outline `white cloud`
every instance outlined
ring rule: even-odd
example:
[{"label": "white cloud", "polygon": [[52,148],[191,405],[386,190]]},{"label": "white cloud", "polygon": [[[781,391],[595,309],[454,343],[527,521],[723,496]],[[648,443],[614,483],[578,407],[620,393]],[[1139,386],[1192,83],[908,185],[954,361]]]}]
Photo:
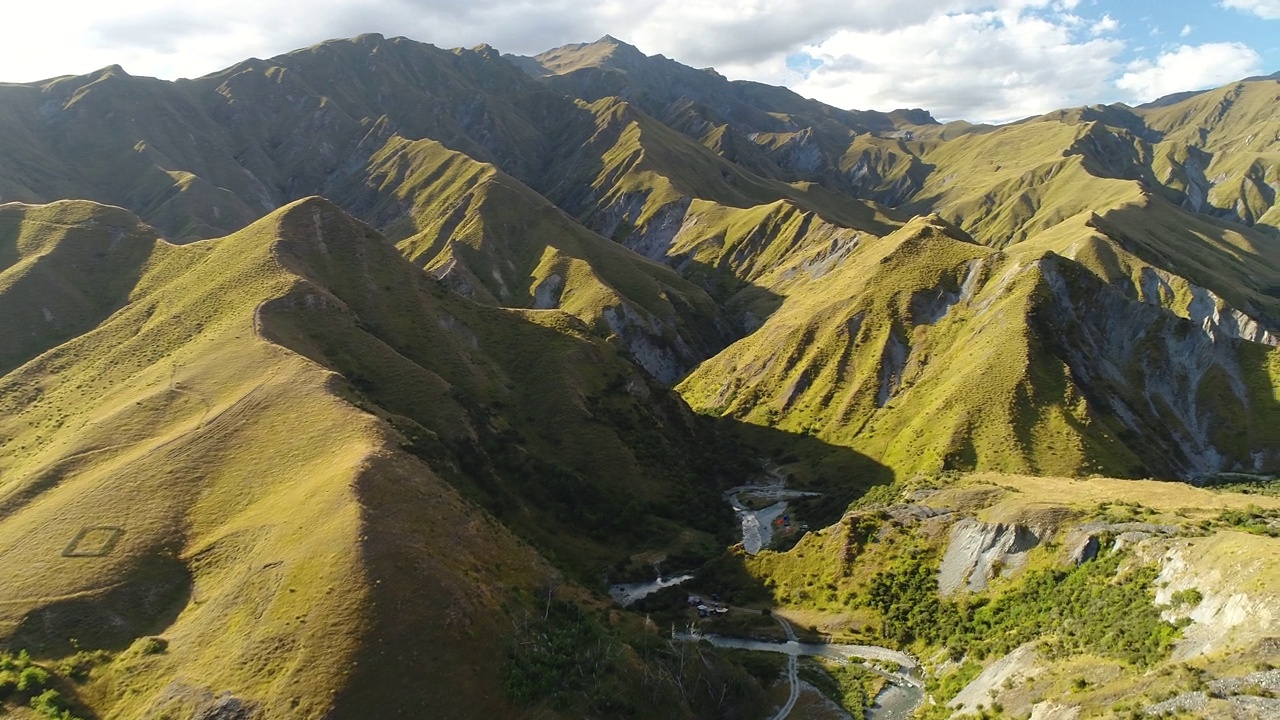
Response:
[{"label": "white cloud", "polygon": [[1127,91],[1138,101],[1149,101],[1174,92],[1202,89],[1224,84],[1257,73],[1261,65],[1261,59],[1255,51],[1240,43],[1210,43],[1197,46],[1181,45],[1174,49],[1163,53],[1153,61],[1139,60],[1127,66],[1126,71],[1116,82],[1117,87]]},{"label": "white cloud", "polygon": [[1187,37],[1193,32],[1194,28],[1191,24],[1186,24],[1182,29],[1179,34],[1180,37]]},{"label": "white cloud", "polygon": [[1105,14],[1102,18],[1093,24],[1090,29],[1092,35],[1097,36],[1115,31],[1119,28],[1119,22],[1109,14]]},{"label": "white cloud", "polygon": [[[370,32],[405,36],[442,47],[473,46],[486,41],[505,53],[534,54],[562,44],[594,40],[606,33],[696,67],[713,66],[728,77],[789,85],[804,94],[847,108],[926,107],[942,118],[1004,120],[1048,111],[1061,106],[1132,98],[1160,65],[1121,67],[1117,58],[1126,49],[1113,16],[1099,15],[1096,3],[1077,0],[711,0],[604,0],[588,3],[571,0],[313,0],[302,10],[297,0],[92,0],[47,0],[6,8],[6,42],[0,44],[0,80],[31,81],[59,74],[84,73],[116,62],[132,73],[170,78],[200,76],[252,56],[268,57],[324,40]],[[1244,5],[1264,5],[1263,0],[1224,0]],[[1111,81],[1126,70],[1124,90]],[[804,62],[804,52],[823,64]]]},{"label": "white cloud", "polygon": [[1222,5],[1227,8],[1250,12],[1265,19],[1280,19],[1280,0],[1223,0]]},{"label": "white cloud", "polygon": [[964,117],[972,120],[1005,121],[1045,112],[1058,107],[1097,101],[1103,96],[1116,93],[1106,81],[1119,68],[1114,59],[1124,47],[1120,41],[1105,39],[1078,39],[1069,22],[1017,9],[937,15],[925,22],[884,33],[844,30],[807,50],[825,63],[795,87],[799,91],[838,106],[887,110],[899,107],[926,107],[943,119]]}]

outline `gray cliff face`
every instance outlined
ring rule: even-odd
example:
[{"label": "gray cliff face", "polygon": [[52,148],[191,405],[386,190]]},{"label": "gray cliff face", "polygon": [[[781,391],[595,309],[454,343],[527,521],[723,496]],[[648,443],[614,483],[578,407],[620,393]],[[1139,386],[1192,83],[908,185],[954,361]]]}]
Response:
[{"label": "gray cliff face", "polygon": [[1019,524],[987,524],[967,517],[953,524],[947,550],[940,564],[938,578],[939,593],[946,597],[962,591],[977,592],[985,590],[992,579],[1012,574],[1025,565],[1027,552],[1039,545],[1045,532]]},{"label": "gray cliff face", "polygon": [[662,207],[641,227],[635,227],[625,234],[623,244],[630,249],[650,259],[668,264],[671,260],[671,249],[674,241],[681,228],[691,202],[690,198],[682,198]]},{"label": "gray cliff face", "polygon": [[613,306],[603,311],[603,318],[611,331],[635,362],[661,383],[671,385],[701,358],[672,330],[653,317],[628,305]]},{"label": "gray cliff face", "polygon": [[[1215,298],[1205,294],[1189,321],[1148,302],[1135,302],[1119,289],[1105,285],[1070,262],[1050,255],[1037,263],[1049,293],[1038,312],[1046,342],[1071,370],[1072,378],[1091,402],[1120,426],[1115,431],[1150,439],[1150,445],[1134,447],[1150,472],[1169,473],[1186,478],[1229,470],[1256,469],[1275,464],[1279,452],[1246,420],[1254,411],[1238,346],[1240,331],[1266,341],[1270,336],[1233,314],[1220,312]],[[1143,277],[1143,299],[1158,297],[1165,287],[1158,276]],[[1224,428],[1241,428],[1247,437],[1243,438],[1225,433]]]}]

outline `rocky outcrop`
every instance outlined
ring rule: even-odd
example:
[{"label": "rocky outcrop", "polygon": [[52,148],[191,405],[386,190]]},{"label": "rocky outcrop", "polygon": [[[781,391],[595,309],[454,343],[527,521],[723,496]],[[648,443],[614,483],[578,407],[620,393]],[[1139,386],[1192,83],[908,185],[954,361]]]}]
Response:
[{"label": "rocky outcrop", "polygon": [[1113,523],[1095,522],[1078,526],[1067,533],[1063,543],[1065,564],[1078,565],[1094,559],[1105,544],[1111,544],[1111,549],[1118,551],[1134,545],[1153,536],[1168,536],[1178,532],[1176,526],[1134,522],[1126,523]]},{"label": "rocky outcrop", "polygon": [[939,568],[938,584],[940,595],[947,596],[961,591],[978,592],[985,590],[992,579],[999,576],[1011,574],[1025,565],[1027,552],[1041,543],[1042,534],[1025,525],[999,523],[990,525],[969,517],[953,524],[947,550]]},{"label": "rocky outcrop", "polygon": [[1077,720],[1081,714],[1081,708],[1077,706],[1063,705],[1052,702],[1041,702],[1033,705],[1030,720]]},{"label": "rocky outcrop", "polygon": [[[1037,262],[1049,294],[1037,312],[1039,334],[1048,347],[1069,366],[1073,381],[1092,406],[1108,412],[1126,431],[1146,440],[1148,446],[1131,448],[1142,458],[1147,474],[1168,474],[1184,478],[1233,469],[1247,461],[1248,455],[1224,447],[1221,427],[1251,411],[1248,387],[1235,340],[1210,332],[1196,332],[1185,320],[1160,307],[1134,302],[1113,287],[1102,285],[1068,261],[1050,254]],[[1203,391],[1212,382],[1219,388],[1212,394]],[[1160,287],[1148,284],[1154,294]]]},{"label": "rocky outcrop", "polygon": [[948,703],[948,708],[956,710],[955,715],[960,715],[978,712],[980,707],[986,707],[991,704],[993,693],[998,693],[1001,688],[1014,685],[1036,676],[1039,672],[1035,643],[1026,643],[990,665],[963,689]]},{"label": "rocky outcrop", "polygon": [[602,317],[611,331],[634,362],[642,367],[653,377],[664,384],[671,384],[698,361],[698,356],[673,332],[668,332],[660,322],[651,317],[647,318],[627,304],[604,308]]},{"label": "rocky outcrop", "polygon": [[1270,670],[1252,673],[1243,677],[1226,678],[1210,681],[1207,690],[1184,693],[1162,702],[1146,707],[1143,711],[1149,716],[1164,716],[1170,714],[1188,713],[1203,714],[1213,706],[1226,706],[1229,717],[1253,720],[1263,720],[1280,716],[1280,700],[1276,696],[1280,691],[1280,670]]}]

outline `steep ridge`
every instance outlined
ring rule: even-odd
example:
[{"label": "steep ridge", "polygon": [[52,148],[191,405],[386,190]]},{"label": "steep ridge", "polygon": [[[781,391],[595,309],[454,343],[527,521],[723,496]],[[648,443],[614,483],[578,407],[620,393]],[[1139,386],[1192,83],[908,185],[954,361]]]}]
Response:
[{"label": "steep ridge", "polygon": [[90,329],[123,304],[157,243],[156,232],[127,212],[80,201],[66,201],[47,206],[33,206],[11,203],[0,206],[0,297],[4,307],[0,315],[0,334],[7,339],[0,351],[0,373],[6,373],[28,360]]},{"label": "steep ridge", "polygon": [[[333,41],[266,61],[251,60],[202,79],[172,83],[128,76],[116,67],[90,76],[61,78],[42,84],[0,87],[13,106],[5,135],[16,143],[11,157],[23,162],[7,175],[13,195],[32,202],[75,196],[120,204],[142,215],[173,239],[191,240],[241,228],[259,215],[297,197],[321,192],[401,240],[418,235],[406,248],[421,265],[451,269],[457,287],[486,302],[510,306],[560,307],[562,298],[603,337],[613,336],[656,377],[671,382],[731,339],[713,303],[699,290],[583,229],[505,171],[530,179],[542,176],[559,136],[591,125],[590,112],[540,86],[488,49],[445,51],[408,40],[363,36],[347,41]],[[470,244],[486,246],[482,253],[455,252],[462,242],[445,243],[454,229],[470,234]],[[40,172],[66,166],[68,178],[45,179]],[[446,237],[425,238],[426,226],[450,230]],[[482,177],[494,179],[479,195],[471,192]],[[457,207],[460,197],[475,197],[478,201]],[[506,197],[488,198],[500,188]]]},{"label": "steep ridge", "polygon": [[[256,58],[203,78],[173,82],[132,77],[116,66],[88,75],[0,88],[7,109],[3,116],[6,164],[1,199],[40,202],[66,197],[81,197],[126,207],[177,240],[200,239],[236,229],[286,202],[314,193],[332,194],[360,181],[367,160],[393,132],[411,138],[431,137],[482,161],[497,162],[523,178],[538,171],[551,149],[547,128],[534,128],[525,114],[550,114],[558,124],[573,104],[547,91],[486,49],[449,51],[403,39],[368,35],[348,40],[332,41],[264,61]],[[529,103],[530,109],[516,109],[516,102]]]},{"label": "steep ridge", "polygon": [[1211,91],[1168,106],[1138,110],[1147,127],[1155,134],[1153,170],[1164,186],[1183,194],[1185,206],[1192,210],[1241,223],[1274,235],[1280,230],[1280,212],[1277,208],[1277,193],[1280,189],[1280,153],[1277,149],[1280,130],[1274,111],[1276,97],[1280,92],[1280,79],[1273,77],[1244,81]]},{"label": "steep ridge", "polygon": [[503,172],[429,140],[413,141],[392,137],[370,161],[368,181],[354,194],[334,198],[345,205],[369,208],[366,215],[385,228],[407,258],[431,272],[462,295],[487,304],[543,309],[560,308],[585,321],[600,337],[613,337],[646,371],[663,382],[671,382],[701,360],[723,347],[730,337],[717,308],[704,292],[664,266],[641,258],[583,228],[555,206]]},{"label": "steep ridge", "polygon": [[1212,323],[1190,313],[1190,286],[1183,284],[1181,298],[1151,290],[1156,271],[1098,232],[1085,250],[1071,231],[992,252],[938,219],[913,221],[893,235],[863,243],[831,274],[788,296],[758,331],[702,365],[681,384],[680,391],[696,409],[807,433],[861,451],[902,473],[979,469],[1033,473],[1184,477],[1229,470],[1264,471],[1277,463],[1277,440],[1268,417],[1275,412],[1274,338],[1257,332],[1244,342],[1222,329],[1225,312],[1200,288],[1198,304],[1212,308]]},{"label": "steep ridge", "polygon": [[[676,518],[696,514],[715,531],[714,447],[686,410],[563,312],[489,309],[457,298],[398,255],[392,246],[324,200],[291,204],[230,237],[178,246],[157,242],[127,304],[91,330],[44,353],[0,379],[0,541],[0,638],[52,658],[81,647],[124,650],[80,688],[81,700],[105,715],[137,717],[239,710],[258,717],[361,717],[370,712],[513,713],[502,684],[505,635],[543,588],[564,581],[511,527],[561,558],[561,567],[579,573],[616,554],[610,543],[666,542],[660,508],[680,497]],[[120,210],[82,205],[81,233],[98,217],[119,219]],[[613,424],[623,420],[653,429],[630,438]],[[706,472],[707,505],[697,502],[697,472]],[[163,653],[142,637],[164,632]],[[575,516],[558,509],[566,494],[574,498]],[[425,682],[403,687],[403,672],[417,673]],[[479,508],[483,501],[507,526]]]},{"label": "steep ridge", "polygon": [[727,159],[765,177],[792,180],[834,179],[837,164],[853,136],[866,133],[891,133],[906,125],[935,123],[926,112],[918,110],[887,113],[838,109],[800,96],[789,90],[747,81],[729,81],[711,69],[697,70],[661,56],[646,56],[637,49],[608,35],[595,42],[563,46],[531,58],[510,58],[549,87],[591,103],[607,97],[619,97],[710,148]]},{"label": "steep ridge", "polygon": [[[562,161],[558,184],[546,191],[546,196],[579,218],[584,225],[646,256],[676,266],[685,274],[693,270],[686,262],[689,253],[706,256],[717,252],[718,237],[733,230],[719,224],[706,224],[708,219],[736,220],[768,214],[767,207],[781,201],[839,228],[884,234],[903,221],[896,213],[870,202],[853,200],[811,183],[784,183],[757,175],[726,160],[628,104],[614,99],[603,99],[590,106],[596,117],[596,131]],[[758,245],[734,262],[760,264]],[[681,249],[673,246],[677,235],[683,235]],[[721,274],[710,286],[729,279]],[[767,237],[768,229],[762,225],[756,229]],[[709,243],[705,251],[696,248]],[[733,208],[750,212],[734,213]]]}]

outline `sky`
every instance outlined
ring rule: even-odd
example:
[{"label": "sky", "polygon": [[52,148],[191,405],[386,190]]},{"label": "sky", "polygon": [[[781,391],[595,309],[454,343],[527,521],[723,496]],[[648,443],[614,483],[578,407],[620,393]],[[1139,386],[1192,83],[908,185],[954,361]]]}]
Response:
[{"label": "sky", "polygon": [[406,37],[442,47],[471,47],[485,42],[505,53],[533,54],[568,43],[590,41],[607,34],[695,67],[714,67],[724,76],[788,86],[801,94],[847,109],[925,108],[939,118],[1002,123],[1064,107],[1113,102],[1142,103],[1170,93],[1212,87],[1245,77],[1280,71],[1280,0],[727,0],[331,0],[43,0],[6,8],[0,39],[0,81],[27,82],[119,64],[132,74],[170,79],[205,75],[250,57],[265,58],[324,40],[371,32]]}]

